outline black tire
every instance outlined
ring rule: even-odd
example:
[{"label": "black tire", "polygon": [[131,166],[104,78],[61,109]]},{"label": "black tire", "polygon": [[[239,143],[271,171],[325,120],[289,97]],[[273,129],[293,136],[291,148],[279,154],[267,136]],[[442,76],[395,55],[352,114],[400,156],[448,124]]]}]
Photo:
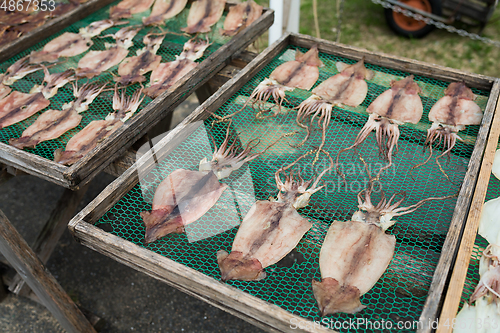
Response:
[{"label": "black tire", "polygon": [[[425,36],[431,32],[435,27],[432,25],[427,25],[420,29],[411,31],[406,29],[402,27],[395,21],[393,10],[385,8],[385,16],[388,26],[396,33],[405,37],[410,38],[421,38]],[[432,10],[432,14],[436,15],[441,16],[442,12],[441,1],[439,0],[426,0],[430,5]]]}]

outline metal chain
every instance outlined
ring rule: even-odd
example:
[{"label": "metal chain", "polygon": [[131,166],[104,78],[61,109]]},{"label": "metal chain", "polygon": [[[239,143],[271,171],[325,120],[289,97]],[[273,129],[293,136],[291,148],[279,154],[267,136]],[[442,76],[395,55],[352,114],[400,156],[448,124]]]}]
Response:
[{"label": "metal chain", "polygon": [[467,31],[462,29],[458,29],[452,26],[430,19],[432,18],[425,17],[421,15],[391,4],[385,1],[381,0],[371,0],[373,3],[381,5],[385,8],[390,9],[395,12],[400,13],[408,17],[412,18],[416,20],[423,21],[428,25],[433,25],[440,29],[444,29],[451,33],[456,33],[464,37],[468,37],[474,40],[478,40],[491,45],[498,47],[500,47],[500,42],[481,36],[477,34],[467,32]]}]

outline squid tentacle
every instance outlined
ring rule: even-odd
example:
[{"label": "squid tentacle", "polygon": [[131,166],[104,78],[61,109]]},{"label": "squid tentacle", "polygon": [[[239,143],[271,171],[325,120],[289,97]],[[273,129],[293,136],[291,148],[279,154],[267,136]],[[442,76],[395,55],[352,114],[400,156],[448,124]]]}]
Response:
[{"label": "squid tentacle", "polygon": [[447,174],[444,170],[439,160],[444,156],[447,155],[448,159],[448,163],[450,160],[451,152],[455,146],[457,138],[460,139],[455,129],[447,126],[444,126],[438,123],[434,123],[428,130],[426,139],[424,143],[424,153],[429,146],[429,157],[423,162],[416,165],[412,167],[411,171],[424,165],[428,163],[432,156],[432,146],[434,145],[438,146],[442,145],[443,152],[435,158],[436,163],[443,174],[448,180],[453,183]]},{"label": "squid tentacle", "polygon": [[388,164],[381,168],[378,173],[373,179],[378,179],[382,172],[393,166],[392,159],[392,155],[398,152],[398,142],[400,134],[398,123],[393,123],[390,119],[383,117],[374,113],[369,116],[368,120],[356,137],[354,144],[346,148],[341,149],[338,153],[336,158],[337,172],[346,182],[345,177],[340,170],[339,160],[341,154],[349,150],[354,149],[363,143],[372,131],[375,130],[375,135],[379,152],[379,153],[384,159],[388,161]]},{"label": "squid tentacle", "polygon": [[[304,180],[300,173],[300,167],[298,170],[297,182],[293,177],[294,171],[293,167],[301,160],[317,151],[318,150],[312,150],[307,152],[288,165],[279,169],[275,173],[275,177],[278,189],[280,191],[278,195],[278,200],[291,202],[296,208],[304,207],[308,204],[310,196],[325,187],[326,184],[319,186],[320,181],[325,174],[334,167],[333,160],[328,152],[322,149],[321,150],[328,158],[330,162],[330,166],[322,171],[318,176],[312,177],[307,181]],[[284,175],[285,179],[285,183],[282,182],[280,175],[291,168],[289,173]],[[285,195],[281,193],[285,191]]]},{"label": "squid tentacle", "polygon": [[[253,160],[262,155],[270,148],[278,143],[283,138],[294,134],[296,133],[289,133],[281,135],[277,140],[260,152],[252,153],[253,149],[257,147],[260,143],[260,139],[257,138],[251,139],[243,148],[239,143],[237,134],[231,134],[231,125],[232,121],[231,119],[226,131],[226,135],[224,140],[220,147],[215,149],[210,162],[205,158],[200,161],[200,171],[213,171],[217,176],[220,179],[228,177],[232,172],[240,168],[245,163]],[[211,139],[215,147],[217,147],[212,135]]]},{"label": "squid tentacle", "polygon": [[337,154],[336,161],[336,170],[339,175],[343,177],[345,182],[345,177],[340,170],[339,161],[340,155],[345,152],[356,148],[364,142],[368,136],[374,129],[376,130],[380,127],[380,123],[375,121],[372,114],[361,130],[358,134],[354,143],[354,144],[346,148],[341,149]]},{"label": "squid tentacle", "polygon": [[[333,105],[329,103],[318,98],[317,96],[313,95],[304,101],[299,105],[296,120],[297,124],[302,128],[306,129],[306,134],[302,141],[292,147],[299,147],[303,146],[308,139],[311,133],[310,129],[313,125],[315,119],[317,116],[317,124],[322,130],[322,138],[321,143],[317,151],[316,157],[314,163],[318,158],[319,152],[321,151],[325,143],[326,139],[326,129],[330,122]],[[309,125],[305,125],[303,122],[307,116],[311,116],[309,123]]]},{"label": "squid tentacle", "polygon": [[113,100],[113,108],[116,112],[109,115],[106,119],[112,118],[113,119],[120,119],[124,122],[130,118],[137,110],[139,106],[145,97],[145,95],[140,96],[145,88],[141,85],[140,89],[135,91],[131,97],[127,97],[125,94],[125,89],[122,89],[120,96],[118,93],[118,84],[115,84]]},{"label": "squid tentacle", "polygon": [[488,292],[491,293],[490,297],[496,298],[500,298],[500,281],[499,258],[493,253],[492,248],[495,247],[500,247],[495,244],[489,244],[487,248],[483,252],[483,256],[481,259],[480,267],[483,265],[487,266],[488,269],[481,273],[481,278],[469,300],[470,304],[471,303],[484,296],[488,296]]},{"label": "squid tentacle", "polygon": [[[256,115],[256,119],[263,119],[276,116],[281,112],[283,102],[286,101],[286,97],[285,92],[293,89],[280,84],[274,80],[270,79],[264,79],[253,91],[250,96],[239,110],[228,115],[221,116],[211,113],[217,120],[214,121],[212,125],[223,122],[230,119],[244,110],[252,100],[251,106],[255,111],[255,104],[258,104],[258,112]],[[261,105],[267,102],[272,97],[279,110],[270,115],[263,115],[266,113],[271,111],[273,107],[266,109],[262,109]]]},{"label": "squid tentacle", "polygon": [[[375,207],[372,203],[371,198],[374,180],[378,177],[372,177],[367,164],[361,156],[360,158],[366,169],[369,179],[368,186],[358,194],[359,211],[353,214],[352,220],[374,224],[385,230],[394,224],[393,217],[399,216],[411,213],[413,212],[427,202],[437,200],[444,200],[456,197],[458,193],[449,196],[435,197],[430,197],[422,200],[412,205],[405,207],[400,207],[406,198],[407,194],[403,191],[394,194],[387,200],[383,191],[379,202]],[[363,202],[362,195],[364,194],[364,200]],[[400,199],[396,199],[399,195]]]}]

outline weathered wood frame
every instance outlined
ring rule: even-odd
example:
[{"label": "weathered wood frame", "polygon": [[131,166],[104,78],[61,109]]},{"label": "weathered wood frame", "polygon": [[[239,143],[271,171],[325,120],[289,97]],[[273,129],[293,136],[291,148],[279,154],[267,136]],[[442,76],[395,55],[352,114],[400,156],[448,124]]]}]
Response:
[{"label": "weathered wood frame", "polygon": [[[206,119],[210,116],[209,112],[217,110],[229,98],[289,44],[308,48],[317,43],[320,51],[353,59],[364,59],[369,63],[448,81],[458,81],[463,80],[470,86],[490,91],[490,95],[462,188],[459,195],[449,229],[420,320],[425,323],[436,318],[441,304],[442,296],[456,252],[457,247],[471,200],[486,142],[500,90],[500,81],[486,76],[470,74],[460,71],[403,58],[386,55],[297,34],[287,34],[258,56],[236,76],[230,80],[156,145],[154,150],[158,160],[167,155],[185,138],[195,130],[194,122]],[[92,225],[98,220],[139,181],[137,171],[154,167],[152,160],[147,154],[111,184],[69,223],[69,229],[81,243],[118,261],[134,268],[229,312],[271,332],[289,332],[291,320],[301,321],[310,327],[297,332],[325,332],[324,328],[319,327],[313,323],[228,285],[215,280],[201,273],[104,231]],[[430,332],[432,328],[425,325],[418,332]]]},{"label": "weathered wood frame", "polygon": [[[86,184],[94,177],[109,165],[112,161],[120,156],[137,140],[162,119],[170,113],[193,92],[207,82],[211,77],[228,64],[234,56],[243,50],[272,25],[274,18],[274,13],[271,9],[265,8],[261,17],[246,28],[202,62],[169,89],[155,99],[95,148],[76,163],[68,167],[26,151],[20,150],[0,142],[0,162],[57,184],[74,190]],[[52,28],[48,34],[39,33],[38,38],[45,38],[56,32]],[[78,19],[82,19],[82,14],[77,12]],[[235,4],[226,4],[227,9]],[[67,18],[68,25],[74,22]],[[90,0],[96,3],[101,0]],[[60,30],[65,26],[61,25]],[[104,0],[109,4],[109,0]],[[92,12],[88,11],[87,15]],[[0,54],[0,58],[4,55]]]}]

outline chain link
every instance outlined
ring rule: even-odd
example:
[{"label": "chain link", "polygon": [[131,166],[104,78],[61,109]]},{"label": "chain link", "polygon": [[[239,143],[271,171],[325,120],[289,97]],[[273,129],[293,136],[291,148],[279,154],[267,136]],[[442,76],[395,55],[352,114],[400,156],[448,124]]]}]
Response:
[{"label": "chain link", "polygon": [[481,36],[477,34],[467,32],[467,31],[462,29],[458,29],[454,27],[421,15],[421,14],[411,12],[410,10],[404,9],[398,6],[393,5],[385,1],[381,0],[371,0],[373,3],[381,5],[385,8],[390,9],[395,12],[400,13],[406,16],[414,19],[420,21],[424,21],[428,25],[434,25],[436,28],[446,30],[451,33],[456,33],[461,36],[470,38],[474,40],[478,40],[487,44],[490,44],[497,47],[500,47],[500,42]]}]

